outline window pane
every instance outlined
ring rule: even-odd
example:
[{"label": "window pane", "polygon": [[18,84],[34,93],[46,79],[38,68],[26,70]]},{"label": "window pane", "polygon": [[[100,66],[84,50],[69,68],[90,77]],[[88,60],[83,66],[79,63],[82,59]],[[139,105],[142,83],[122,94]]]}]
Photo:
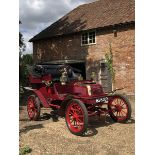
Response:
[{"label": "window pane", "polygon": [[89,42],[90,44],[95,43],[95,32],[89,32]]},{"label": "window pane", "polygon": [[82,34],[82,38],[80,39],[82,39],[82,43],[83,45],[95,43],[95,30],[94,32],[90,32]]},{"label": "window pane", "polygon": [[84,33],[86,34],[82,34],[82,44],[88,44],[88,33]]},{"label": "window pane", "polygon": [[83,44],[88,44],[88,41],[87,40],[83,40],[82,43]]},{"label": "window pane", "polygon": [[82,38],[88,38],[88,33],[86,33],[82,35]]},{"label": "window pane", "polygon": [[91,39],[89,39],[89,43],[92,43],[94,41]]},{"label": "window pane", "polygon": [[95,36],[93,39],[93,43],[95,43]]}]

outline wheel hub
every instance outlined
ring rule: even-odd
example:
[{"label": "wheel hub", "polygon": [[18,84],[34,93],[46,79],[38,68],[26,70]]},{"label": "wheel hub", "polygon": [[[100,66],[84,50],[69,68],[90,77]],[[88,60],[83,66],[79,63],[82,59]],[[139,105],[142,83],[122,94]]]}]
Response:
[{"label": "wheel hub", "polygon": [[119,112],[123,109],[122,108],[118,103],[115,107],[116,107],[116,111]]},{"label": "wheel hub", "polygon": [[32,103],[30,103],[30,108],[34,109],[32,108],[34,108],[34,104]]},{"label": "wheel hub", "polygon": [[75,112],[73,115],[73,118],[78,118],[78,116]]}]

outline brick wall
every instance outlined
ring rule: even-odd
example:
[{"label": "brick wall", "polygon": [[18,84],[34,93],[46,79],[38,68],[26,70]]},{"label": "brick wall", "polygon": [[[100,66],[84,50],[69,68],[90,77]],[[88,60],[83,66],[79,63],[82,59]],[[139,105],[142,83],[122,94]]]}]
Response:
[{"label": "brick wall", "polygon": [[135,46],[134,37],[135,39],[134,31],[135,33],[134,28],[124,28],[117,31],[117,37],[114,37],[113,31],[111,30],[105,31],[101,30],[97,30],[96,33],[97,38],[96,36],[97,41],[95,45],[85,46],[81,46],[81,34],[77,34],[60,37],[54,38],[49,40],[41,41],[37,41],[33,43],[33,48],[34,60],[35,62],[46,61],[56,60],[71,59],[82,60],[86,61],[86,64],[87,78],[89,78],[92,71],[96,71],[99,80],[100,68],[100,61],[103,60],[106,52],[109,52],[109,43],[111,44],[113,56],[113,60],[115,72],[115,83],[113,83],[113,89],[117,88],[124,87],[126,88],[122,91],[127,93],[128,94],[134,94],[134,82],[135,78],[134,74],[135,68],[134,66],[135,62],[135,53],[134,44]]}]

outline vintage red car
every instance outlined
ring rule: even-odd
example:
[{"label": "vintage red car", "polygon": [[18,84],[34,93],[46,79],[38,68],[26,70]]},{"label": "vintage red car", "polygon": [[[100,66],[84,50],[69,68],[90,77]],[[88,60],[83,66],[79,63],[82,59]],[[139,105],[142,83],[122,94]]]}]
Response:
[{"label": "vintage red car", "polygon": [[[28,67],[29,74],[28,79],[30,87],[26,87],[33,93],[28,98],[27,105],[27,109],[30,120],[37,120],[40,116],[41,107],[50,108],[55,111],[56,111],[58,115],[66,117],[65,118],[67,126],[71,133],[78,135],[82,135],[87,131],[89,117],[97,115],[99,116],[103,114],[109,114],[114,121],[119,122],[126,122],[131,116],[131,107],[130,103],[126,97],[119,94],[114,94],[113,92],[109,93],[104,92],[102,86],[94,81],[93,79],[87,80],[83,80],[80,74],[73,68],[68,65],[63,64],[59,65],[52,64],[48,65],[36,65]],[[104,104],[107,108],[103,107]]]}]

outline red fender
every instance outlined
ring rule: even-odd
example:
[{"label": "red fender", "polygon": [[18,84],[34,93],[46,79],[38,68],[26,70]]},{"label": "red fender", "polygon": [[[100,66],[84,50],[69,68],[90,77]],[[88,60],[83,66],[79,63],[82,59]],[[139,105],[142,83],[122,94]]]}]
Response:
[{"label": "red fender", "polygon": [[32,90],[39,98],[43,106],[43,107],[47,108],[51,108],[50,107],[47,101],[40,91],[38,90],[32,89]]}]

